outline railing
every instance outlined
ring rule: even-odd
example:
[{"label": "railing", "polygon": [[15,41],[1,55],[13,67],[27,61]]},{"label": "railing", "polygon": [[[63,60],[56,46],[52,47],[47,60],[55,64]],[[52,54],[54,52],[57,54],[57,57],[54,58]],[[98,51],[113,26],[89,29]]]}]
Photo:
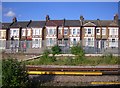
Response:
[{"label": "railing", "polygon": [[62,53],[64,53],[69,54],[70,52],[70,47],[74,46],[79,45],[83,48],[86,54],[102,54],[106,53],[119,54],[120,52],[120,41],[114,41],[116,42],[101,40],[97,40],[89,42],[87,41],[71,42],[73,41],[63,41],[61,42],[57,41],[53,42],[53,44],[48,45],[47,41],[42,41],[38,42],[37,40],[37,42],[33,41],[35,42],[31,41],[9,41],[1,40],[0,43],[0,49],[5,50],[7,52],[19,52],[34,53],[42,53],[45,49],[49,49],[55,45],[61,46],[60,47],[62,51]]}]

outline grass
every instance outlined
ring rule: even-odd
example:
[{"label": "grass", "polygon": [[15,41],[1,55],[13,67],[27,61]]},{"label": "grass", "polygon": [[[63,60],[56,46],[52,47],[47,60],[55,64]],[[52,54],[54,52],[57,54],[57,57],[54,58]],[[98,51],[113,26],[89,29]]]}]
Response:
[{"label": "grass", "polygon": [[92,66],[101,65],[114,65],[119,64],[118,57],[110,55],[106,55],[108,56],[103,56],[99,57],[101,56],[97,57],[80,57],[82,58],[74,57],[75,58],[71,57],[61,57],[56,59],[55,57],[40,58],[33,61],[27,61],[26,64],[29,65],[75,65],[73,66],[80,65],[88,65]]}]

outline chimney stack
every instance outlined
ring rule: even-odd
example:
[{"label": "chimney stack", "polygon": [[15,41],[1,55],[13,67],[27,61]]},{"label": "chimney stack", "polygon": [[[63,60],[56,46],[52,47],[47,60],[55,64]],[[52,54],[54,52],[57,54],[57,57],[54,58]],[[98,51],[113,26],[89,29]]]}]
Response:
[{"label": "chimney stack", "polygon": [[101,25],[100,19],[97,19],[97,23],[100,27]]},{"label": "chimney stack", "polygon": [[46,22],[50,20],[50,19],[49,15],[46,15]]},{"label": "chimney stack", "polygon": [[114,17],[114,22],[117,23],[118,23],[118,14],[115,14]]},{"label": "chimney stack", "polygon": [[84,17],[82,16],[80,16],[80,21],[81,25],[83,25]]},{"label": "chimney stack", "polygon": [[17,18],[15,16],[12,21],[13,21],[13,23],[17,22]]}]

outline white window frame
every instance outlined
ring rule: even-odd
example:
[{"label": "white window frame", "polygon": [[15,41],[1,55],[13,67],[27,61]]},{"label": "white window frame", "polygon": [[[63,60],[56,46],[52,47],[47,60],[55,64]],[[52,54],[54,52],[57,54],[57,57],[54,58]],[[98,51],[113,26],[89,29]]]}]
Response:
[{"label": "white window frame", "polygon": [[106,28],[102,28],[102,35],[106,35]]},{"label": "white window frame", "polygon": [[31,30],[29,28],[27,31],[27,36],[31,36]]},{"label": "white window frame", "polygon": [[26,36],[26,30],[24,29],[22,29],[22,36]]},{"label": "white window frame", "polygon": [[96,30],[96,34],[99,35],[100,35],[100,28],[97,28]]},{"label": "white window frame", "polygon": [[68,33],[68,29],[64,29],[64,35],[67,35]]},{"label": "white window frame", "polygon": [[80,29],[77,29],[77,34],[80,34]]},{"label": "white window frame", "polygon": [[[92,30],[90,28],[87,29],[87,34],[92,34]],[[89,32],[91,32],[89,33]],[[89,31],[90,30],[90,31]]]}]

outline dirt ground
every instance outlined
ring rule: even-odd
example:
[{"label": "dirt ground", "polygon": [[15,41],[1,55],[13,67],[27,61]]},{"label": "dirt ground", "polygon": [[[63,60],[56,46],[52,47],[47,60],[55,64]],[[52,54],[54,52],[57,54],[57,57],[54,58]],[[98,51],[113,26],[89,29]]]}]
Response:
[{"label": "dirt ground", "polygon": [[39,56],[39,54],[32,54],[20,53],[2,53],[2,59],[11,58],[17,59],[20,60],[25,60],[29,58],[36,57],[34,56]]}]

